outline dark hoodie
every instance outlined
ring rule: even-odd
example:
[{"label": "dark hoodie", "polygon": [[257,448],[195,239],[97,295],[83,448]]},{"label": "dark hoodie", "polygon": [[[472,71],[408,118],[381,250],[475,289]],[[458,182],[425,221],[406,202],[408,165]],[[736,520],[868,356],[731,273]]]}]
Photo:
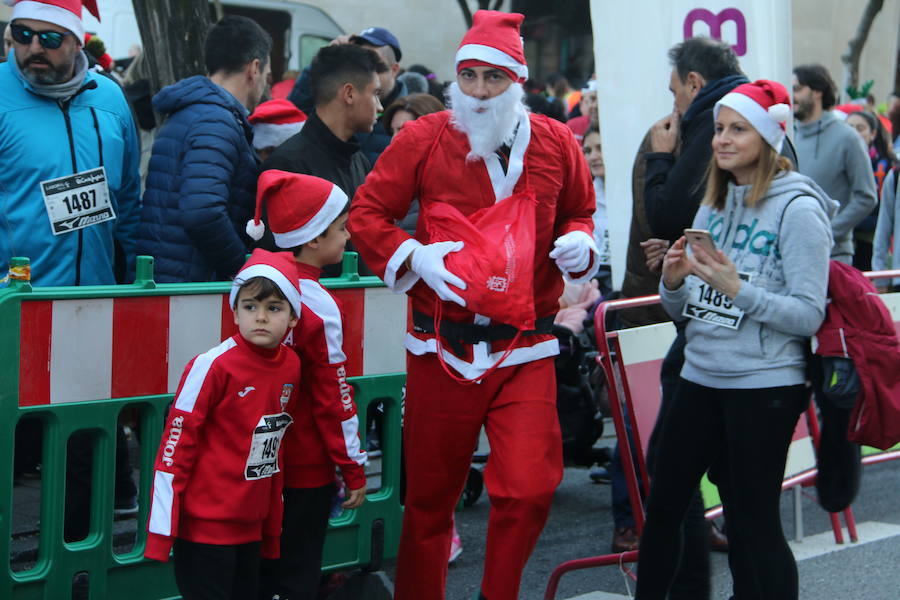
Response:
[{"label": "dark hoodie", "polygon": [[733,75],[709,82],[702,88],[682,117],[680,129],[681,149],[677,156],[671,153],[651,152],[644,155],[646,161],[644,203],[648,223],[654,236],[674,242],[682,235],[683,229],[690,227],[705,190],[705,174],[712,154],[711,143],[714,131],[712,112],[715,103],[737,86],[748,81],[744,75]]},{"label": "dark hoodie", "polygon": [[144,195],[137,253],[155,256],[155,279],[159,282],[229,280],[243,265],[250,241],[245,232],[245,225],[254,212],[258,160],[251,144],[252,130],[247,118],[248,111],[230,93],[203,76],[193,76],[166,87],[153,98],[154,110],[168,117],[160,130],[153,147]]}]

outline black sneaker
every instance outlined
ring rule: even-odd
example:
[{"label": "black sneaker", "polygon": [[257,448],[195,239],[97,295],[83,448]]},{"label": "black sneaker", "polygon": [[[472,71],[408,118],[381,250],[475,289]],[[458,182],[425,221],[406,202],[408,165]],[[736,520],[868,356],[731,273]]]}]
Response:
[{"label": "black sneaker", "polygon": [[602,484],[611,484],[611,476],[607,467],[597,466],[590,470],[589,477],[593,483]]}]

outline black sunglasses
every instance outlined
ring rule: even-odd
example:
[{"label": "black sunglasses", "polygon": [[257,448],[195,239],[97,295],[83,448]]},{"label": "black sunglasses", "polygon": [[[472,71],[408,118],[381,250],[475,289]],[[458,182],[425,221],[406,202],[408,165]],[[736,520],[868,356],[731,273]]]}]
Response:
[{"label": "black sunglasses", "polygon": [[10,26],[12,39],[19,44],[27,45],[31,45],[33,39],[36,35],[41,46],[46,49],[58,49],[62,44],[65,37],[70,35],[74,37],[74,33],[68,32],[46,31],[35,31],[18,24],[13,24]]}]

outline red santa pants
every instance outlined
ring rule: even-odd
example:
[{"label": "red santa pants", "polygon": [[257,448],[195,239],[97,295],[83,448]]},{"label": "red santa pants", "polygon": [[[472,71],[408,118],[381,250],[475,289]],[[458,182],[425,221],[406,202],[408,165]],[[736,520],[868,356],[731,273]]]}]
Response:
[{"label": "red santa pants", "polygon": [[404,445],[407,481],[404,516],[397,568],[395,600],[444,600],[453,511],[462,492],[481,427],[485,426],[491,450],[485,473],[485,481],[491,503],[482,590],[488,600],[517,600],[520,576],[548,516],[553,494],[562,477],[561,437],[556,409],[556,390],[553,358],[547,358],[521,365],[500,368],[479,385],[461,385],[446,375],[434,353],[421,356],[408,355],[408,378],[404,425]]}]

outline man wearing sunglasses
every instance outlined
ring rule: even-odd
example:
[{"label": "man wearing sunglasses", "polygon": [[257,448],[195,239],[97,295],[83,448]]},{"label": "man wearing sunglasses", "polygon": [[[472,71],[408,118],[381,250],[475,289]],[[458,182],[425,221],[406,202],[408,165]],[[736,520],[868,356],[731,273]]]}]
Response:
[{"label": "man wearing sunglasses", "polygon": [[[139,149],[133,119],[121,89],[111,81],[91,71],[83,50],[84,28],[81,18],[82,0],[20,0],[14,5],[9,28],[13,46],[6,62],[0,67],[0,166],[0,273],[6,273],[10,256],[30,257],[32,282],[38,286],[112,284],[122,280],[133,257],[139,216],[140,180],[138,170]],[[94,0],[85,0],[84,5],[97,17]]]}]

